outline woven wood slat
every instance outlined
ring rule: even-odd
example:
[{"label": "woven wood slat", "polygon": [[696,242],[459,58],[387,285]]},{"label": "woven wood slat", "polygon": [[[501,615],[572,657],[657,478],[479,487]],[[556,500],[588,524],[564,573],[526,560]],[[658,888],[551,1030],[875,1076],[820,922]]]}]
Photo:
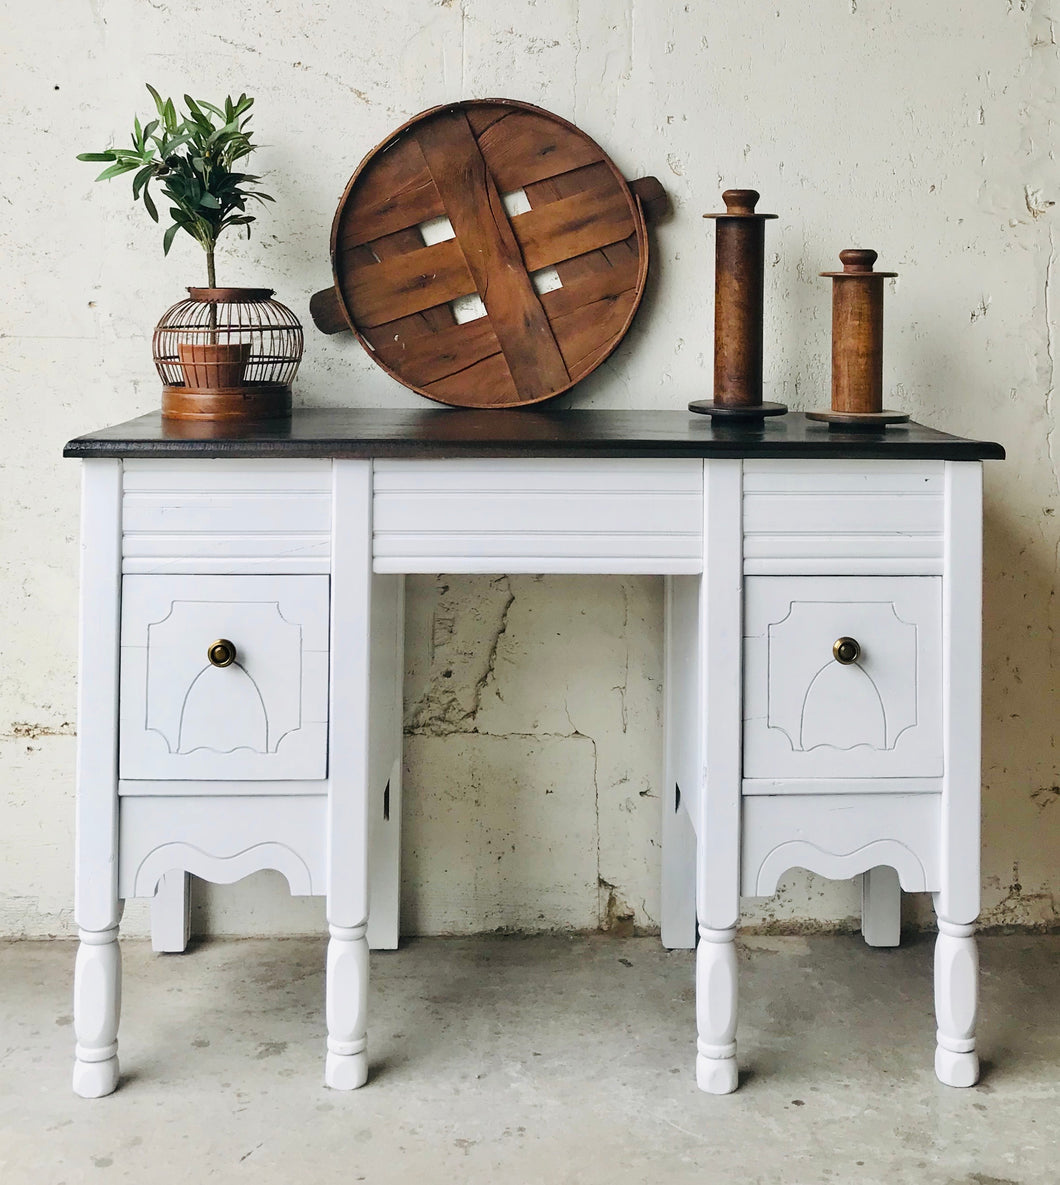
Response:
[{"label": "woven wood slat", "polygon": [[452,375],[426,385],[423,389],[428,396],[458,406],[465,406],[461,401],[466,391],[472,389],[480,393],[474,406],[485,407],[491,406],[502,407],[513,406],[520,402],[520,393],[516,387],[503,354],[495,354]]},{"label": "woven wood slat", "polygon": [[[359,248],[359,260],[363,266],[370,266],[375,262],[408,254],[422,245],[422,236],[417,228],[411,227],[372,241],[370,245]],[[414,315],[409,326],[400,326],[408,332],[429,332],[446,328],[454,324],[454,317],[448,304],[443,303],[423,310]]]},{"label": "woven wood slat", "polygon": [[[477,276],[468,268],[461,242],[467,242],[467,235],[425,247],[421,240],[409,242],[409,253],[380,258],[377,270],[371,257],[359,253],[351,287],[350,306],[356,323],[367,328],[449,301],[489,286],[484,271]],[[624,196],[615,190],[601,193],[593,191],[560,200],[497,223],[510,228],[519,252],[513,257],[506,246],[505,263],[495,262],[494,267],[513,266],[517,276],[543,269],[632,236],[634,223]],[[494,301],[511,298],[510,288],[499,298],[494,287]],[[481,248],[472,247],[472,258],[481,258]],[[403,238],[418,234],[412,230],[400,233]],[[489,302],[486,307],[491,316],[495,315]],[[374,243],[369,246],[379,255]]]},{"label": "woven wood slat", "polygon": [[542,121],[536,113],[514,110],[500,121],[493,124],[478,136],[478,146],[487,168],[501,193],[511,192],[537,181],[605,160],[602,150],[588,138],[571,137],[560,123]]},{"label": "woven wood slat", "polygon": [[402,322],[392,322],[369,331],[367,336],[378,358],[394,370],[400,368],[403,375],[416,386],[425,386],[458,372],[489,356],[501,353],[501,346],[487,316],[461,324],[455,324],[444,330],[427,334],[406,328]]},{"label": "woven wood slat", "polygon": [[[488,318],[482,318],[426,334],[414,317],[379,325],[364,334],[376,355],[387,367],[400,368],[406,379],[417,387],[426,386],[501,351],[501,347]],[[573,363],[580,372],[585,370],[585,357],[593,355],[592,342],[602,318],[608,318],[614,325],[618,309],[627,311],[636,297],[637,274],[628,266],[611,266],[604,260],[602,269],[589,270],[576,281],[546,293],[540,297],[569,369]],[[636,259],[627,253],[626,260]],[[586,345],[587,331],[591,341]]]},{"label": "woven wood slat", "polygon": [[537,401],[568,385],[570,378],[518,246],[499,193],[463,112],[444,113],[418,128],[416,134],[477,290],[502,348],[518,394],[528,401]]},{"label": "woven wood slat", "polygon": [[475,291],[475,283],[460,246],[455,239],[427,246],[420,245],[416,250],[365,266],[343,260],[349,277],[346,284],[349,308],[355,325],[367,329],[400,317],[408,316]]},{"label": "woven wood slat", "polygon": [[357,191],[355,208],[344,222],[338,246],[345,250],[444,215],[444,206],[416,140],[409,135],[397,140],[379,159],[378,165],[367,171]]}]

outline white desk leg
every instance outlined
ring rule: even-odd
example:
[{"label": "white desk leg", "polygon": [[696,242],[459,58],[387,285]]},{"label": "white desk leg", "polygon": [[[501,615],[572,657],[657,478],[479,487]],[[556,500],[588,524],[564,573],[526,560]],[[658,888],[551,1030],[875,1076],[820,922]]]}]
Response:
[{"label": "white desk leg", "polygon": [[973,930],[980,906],[980,801],[981,577],[982,467],[980,463],[946,463],[945,556],[943,594],[944,776],[941,812],[941,889],[934,897],[939,933],[935,950],[935,993],[937,1025],[936,1074],[940,1081],[953,1087],[968,1087],[978,1082],[979,1066],[974,1037],[978,1000],[978,957]]},{"label": "white desk leg", "polygon": [[900,945],[901,911],[901,891],[897,872],[892,868],[882,866],[870,870],[863,874],[861,880],[862,916],[862,934],[867,945],[874,947],[896,947]]},{"label": "white desk leg", "polygon": [[183,953],[186,949],[190,936],[190,875],[180,870],[171,870],[162,876],[158,883],[150,908],[150,918],[152,949],[157,953]]},{"label": "white desk leg", "polygon": [[74,976],[74,1026],[77,1043],[72,1087],[80,1097],[95,1098],[112,1093],[118,1082],[117,1036],[120,1011],[121,967],[118,932],[122,904],[117,897],[118,835],[117,758],[118,746],[118,678],[121,574],[121,514],[122,468],[119,460],[101,459],[82,463],[82,499],[76,836],[76,913],[80,940]]},{"label": "white desk leg", "polygon": [[362,1086],[367,1081],[368,903],[368,851],[370,787],[370,629],[372,618],[371,462],[337,459],[333,464],[330,711],[329,748],[327,915],[329,926],[326,984],[327,1048],[324,1080],[329,1087],[346,1090]]},{"label": "white desk leg", "polygon": [[371,910],[368,925],[368,941],[370,949],[397,949],[399,936],[401,815],[402,803],[402,748],[404,653],[404,575],[376,575],[372,578],[370,767],[369,868]]},{"label": "white desk leg", "polygon": [[737,963],[734,942],[739,914],[742,720],[742,463],[737,460],[707,460],[704,467],[704,575],[699,587],[698,622],[699,735],[704,739],[698,768],[702,779],[697,824],[697,910],[700,940],[697,951],[697,1016],[698,1028],[697,1085],[708,1093],[723,1094],[736,1090]]},{"label": "white desk leg", "polygon": [[73,1083],[74,1092],[84,1098],[98,1098],[113,1092],[118,1084],[119,1068],[117,1054],[121,996],[121,962],[117,923],[111,928],[100,931],[79,930],[79,945],[75,965],[74,994],[75,1031],[77,1039]]},{"label": "white desk leg", "polygon": [[700,777],[699,763],[701,722],[698,718],[697,653],[700,576],[670,576],[666,578],[665,611],[664,739],[665,759],[661,797],[662,803],[661,837],[662,857],[661,902],[661,942],[667,949],[693,949],[696,937],[695,893],[696,887],[696,837],[694,827]]},{"label": "white desk leg", "polygon": [[970,1087],[978,1081],[979,1073],[978,1055],[975,1050],[975,1030],[978,1002],[978,959],[974,924],[958,924],[939,917],[934,963],[934,981],[937,1036],[935,1070],[940,1082],[955,1087]]}]

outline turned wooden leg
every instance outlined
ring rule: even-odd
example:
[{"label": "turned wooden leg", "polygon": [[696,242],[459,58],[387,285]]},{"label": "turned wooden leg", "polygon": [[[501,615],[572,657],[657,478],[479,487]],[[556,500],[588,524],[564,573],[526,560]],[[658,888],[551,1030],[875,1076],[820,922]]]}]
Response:
[{"label": "turned wooden leg", "polygon": [[348,1090],[364,1086],[368,1076],[367,1043],[367,1001],[369,962],[369,949],[366,936],[367,926],[363,924],[355,927],[329,926],[330,938],[327,955],[326,987],[327,1049],[325,1072],[325,1084],[333,1089]]},{"label": "turned wooden leg", "polygon": [[74,1026],[77,1041],[72,1085],[75,1093],[84,1098],[99,1098],[114,1091],[119,1079],[118,1046],[117,1038],[121,1000],[121,963],[117,925],[102,931],[79,930],[80,943],[76,959],[74,989]]},{"label": "turned wooden leg", "polygon": [[954,923],[939,917],[934,963],[934,983],[937,1032],[935,1071],[940,1081],[952,1087],[970,1087],[978,1081],[979,1065],[974,1036],[978,999],[978,956],[973,924]]},{"label": "turned wooden leg", "polygon": [[713,1094],[727,1094],[736,1090],[738,1079],[736,1056],[737,992],[737,966],[734,940],[737,929],[713,930],[700,925],[696,962],[696,984],[698,1033],[696,1075],[699,1088]]}]

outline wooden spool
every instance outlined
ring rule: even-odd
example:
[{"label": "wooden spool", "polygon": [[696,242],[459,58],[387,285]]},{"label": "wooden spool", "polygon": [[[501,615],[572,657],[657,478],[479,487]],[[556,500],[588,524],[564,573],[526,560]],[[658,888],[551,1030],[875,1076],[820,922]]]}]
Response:
[{"label": "wooden spool", "polygon": [[[364,159],[346,188],[334,219],[331,244],[334,286],[313,296],[310,307],[315,324],[326,334],[351,329],[379,365],[400,382],[428,398],[460,407],[513,407],[553,398],[593,371],[613,351],[629,327],[643,292],[649,260],[644,215],[667,209],[666,193],[653,177],[628,184],[599,146],[573,125],[536,107],[508,100],[482,100],[432,108],[407,123]],[[459,323],[452,304],[477,293],[486,315]],[[447,217],[455,237],[428,243],[429,223]],[[534,275],[554,268],[560,285],[546,291]],[[517,192],[525,194],[524,213],[507,212]]]},{"label": "wooden spool", "polygon": [[714,372],[714,400],[695,400],[688,405],[690,411],[721,417],[755,419],[786,413],[787,405],[763,402],[764,222],[778,216],[754,212],[760,196],[756,190],[729,189],[722,193],[727,211],[703,215],[716,221]]},{"label": "wooden spool", "polygon": [[832,354],[832,407],[830,411],[809,412],[807,417],[839,427],[871,429],[908,421],[909,414],[882,409],[883,329],[884,280],[898,274],[872,270],[879,255],[872,249],[847,249],[840,252],[843,271],[819,273],[833,280]]}]

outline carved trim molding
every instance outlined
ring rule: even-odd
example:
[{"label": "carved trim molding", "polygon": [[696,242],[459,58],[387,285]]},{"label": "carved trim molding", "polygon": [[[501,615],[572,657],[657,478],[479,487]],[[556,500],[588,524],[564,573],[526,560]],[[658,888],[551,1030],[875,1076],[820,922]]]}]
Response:
[{"label": "carved trim molding", "polygon": [[173,842],[160,845],[148,853],[140,863],[134,875],[134,897],[152,897],[163,874],[175,869],[185,871],[215,884],[232,884],[260,870],[278,871],[287,881],[292,895],[299,896],[323,892],[323,886],[313,888],[311,870],[303,858],[289,846],[275,842],[265,842],[252,845],[238,852],[227,855],[212,854],[187,842]]},{"label": "carved trim molding", "polygon": [[757,871],[755,895],[770,896],[775,893],[781,876],[792,868],[800,867],[831,879],[848,879],[879,866],[893,867],[897,872],[902,889],[908,892],[921,892],[927,890],[927,879],[924,867],[917,855],[905,844],[892,839],[871,842],[846,853],[830,852],[808,841],[802,840],[787,841],[776,846],[764,857]]}]

